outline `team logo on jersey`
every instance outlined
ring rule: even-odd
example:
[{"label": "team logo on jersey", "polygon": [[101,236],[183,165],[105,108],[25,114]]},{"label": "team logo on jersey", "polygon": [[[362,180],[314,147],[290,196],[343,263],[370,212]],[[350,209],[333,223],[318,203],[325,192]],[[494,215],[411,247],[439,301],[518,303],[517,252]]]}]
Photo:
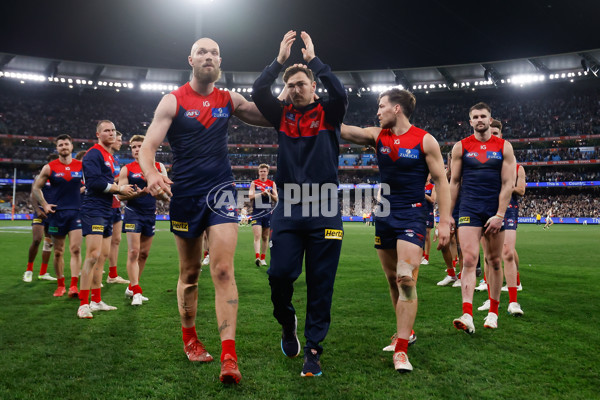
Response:
[{"label": "team logo on jersey", "polygon": [[110,161],[105,161],[104,164],[108,167],[112,169],[113,168],[114,168]]},{"label": "team logo on jersey", "polygon": [[82,178],[82,172],[80,171],[74,171],[76,172],[71,172],[71,177],[76,178]]},{"label": "team logo on jersey", "polygon": [[196,109],[190,109],[192,110],[188,110],[184,113],[185,117],[190,118],[196,118],[200,115],[200,111]]},{"label": "team logo on jersey", "polygon": [[420,157],[420,151],[417,149],[408,149],[400,148],[398,152],[398,157],[402,158],[415,159],[419,159]]},{"label": "team logo on jersey", "polygon": [[187,222],[180,222],[171,220],[171,225],[172,229],[178,231],[187,232],[189,231],[189,227]]},{"label": "team logo on jersey", "polygon": [[319,125],[319,121],[312,121],[309,128],[310,129],[318,128],[320,124]]},{"label": "team logo on jersey", "polygon": [[381,238],[379,236],[375,236],[375,245],[381,245]]},{"label": "team logo on jersey", "polygon": [[94,232],[104,232],[104,226],[102,225],[92,225],[91,229],[93,233]]},{"label": "team logo on jersey", "polygon": [[296,119],[296,117],[294,113],[290,112],[286,112],[285,116],[287,120],[295,121]]},{"label": "team logo on jersey", "polygon": [[142,173],[134,173],[133,175],[132,173],[132,178],[142,178]]},{"label": "team logo on jersey", "polygon": [[125,224],[125,230],[135,230],[136,226],[136,224]]},{"label": "team logo on jersey", "polygon": [[466,217],[460,217],[459,220],[459,225],[462,224],[466,224],[470,223],[470,217],[468,216],[464,216]]},{"label": "team logo on jersey", "polygon": [[476,158],[478,157],[478,153],[476,152],[468,152],[465,156],[468,158]]},{"label": "team logo on jersey", "polygon": [[502,160],[502,154],[501,152],[490,151],[486,152],[487,159],[493,159]]},{"label": "team logo on jersey", "polygon": [[62,173],[55,173],[55,177],[60,178],[58,177],[62,177],[66,174]]},{"label": "team logo on jersey", "polygon": [[212,117],[215,118],[229,118],[230,115],[229,110],[230,109],[224,108],[212,108]]},{"label": "team logo on jersey", "polygon": [[389,154],[391,152],[391,148],[386,146],[382,146],[380,149],[380,153],[385,154]]},{"label": "team logo on jersey", "polygon": [[342,240],[343,236],[343,232],[342,230],[330,229],[325,229],[324,239],[329,239]]}]

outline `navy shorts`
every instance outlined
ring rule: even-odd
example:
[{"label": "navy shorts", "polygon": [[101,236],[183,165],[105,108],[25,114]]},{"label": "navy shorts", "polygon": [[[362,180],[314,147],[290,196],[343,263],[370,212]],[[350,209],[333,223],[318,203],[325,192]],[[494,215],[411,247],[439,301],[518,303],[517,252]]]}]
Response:
[{"label": "navy shorts", "polygon": [[384,217],[376,215],[375,226],[375,249],[396,249],[397,245],[397,240],[401,240],[409,242],[421,247],[425,244],[426,226],[424,215],[425,210],[421,208],[407,208],[402,209],[392,209],[389,215]]},{"label": "navy shorts", "polygon": [[236,199],[236,191],[233,189],[221,190],[217,195],[211,194],[210,195],[186,197],[172,198],[170,204],[170,219],[171,231],[178,236],[186,238],[199,238],[208,227],[225,223],[238,223]]},{"label": "navy shorts", "polygon": [[251,220],[251,225],[254,226],[260,226],[263,228],[270,228],[271,224],[271,214],[270,212],[267,214],[255,217],[253,216]]},{"label": "navy shorts", "polygon": [[508,208],[505,214],[504,223],[504,228],[507,230],[516,230],[518,226],[518,208]]},{"label": "navy shorts", "polygon": [[123,222],[122,233],[140,233],[144,236],[150,237],[155,235],[155,228],[156,216],[153,214],[140,214],[135,211],[125,207],[125,212]]},{"label": "navy shorts", "polygon": [[122,216],[121,209],[119,208],[112,208],[112,224],[114,224],[122,221]]},{"label": "navy shorts", "polygon": [[112,236],[113,230],[112,216],[112,212],[107,214],[106,216],[88,215],[82,211],[81,218],[82,234],[84,237],[88,235],[101,235],[106,238]]},{"label": "navy shorts", "polygon": [[32,226],[34,225],[38,225],[45,226],[47,229],[48,223],[48,219],[46,218],[41,218],[41,217],[37,215],[36,214],[32,220]]},{"label": "navy shorts", "polygon": [[[459,228],[464,226],[481,227],[483,228],[488,220],[496,214],[497,210],[497,202],[494,204],[486,206],[482,205],[478,207],[471,207],[463,202],[462,201],[459,213],[459,218],[456,226]],[[505,228],[504,221],[500,230],[503,231]]]},{"label": "navy shorts", "polygon": [[79,210],[58,210],[54,213],[49,215],[48,220],[49,227],[48,228],[48,234],[55,236],[66,236],[70,232],[74,230],[82,229],[82,225]]}]

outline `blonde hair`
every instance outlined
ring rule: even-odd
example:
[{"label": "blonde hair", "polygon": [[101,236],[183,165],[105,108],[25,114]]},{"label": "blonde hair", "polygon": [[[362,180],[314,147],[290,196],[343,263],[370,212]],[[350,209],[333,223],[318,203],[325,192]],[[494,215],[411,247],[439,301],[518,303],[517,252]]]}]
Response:
[{"label": "blonde hair", "polygon": [[136,141],[143,142],[145,137],[142,135],[136,134],[129,139],[129,143],[136,142]]},{"label": "blonde hair", "polygon": [[262,169],[266,169],[265,168],[268,170],[270,169],[269,165],[268,165],[264,163],[262,164],[260,164],[258,168],[258,170]]}]

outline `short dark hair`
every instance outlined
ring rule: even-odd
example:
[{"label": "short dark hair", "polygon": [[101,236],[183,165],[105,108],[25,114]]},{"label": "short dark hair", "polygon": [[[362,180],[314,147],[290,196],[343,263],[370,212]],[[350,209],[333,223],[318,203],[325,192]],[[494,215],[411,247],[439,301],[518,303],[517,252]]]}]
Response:
[{"label": "short dark hair", "polygon": [[416,107],[416,99],[413,93],[409,92],[409,91],[396,88],[392,88],[383,92],[379,96],[378,101],[380,101],[383,97],[387,96],[390,103],[401,105],[403,113],[409,120]]},{"label": "short dark hair", "polygon": [[96,128],[96,132],[99,132],[101,125],[105,123],[109,123],[114,125],[112,121],[108,120],[101,120],[99,121],[98,122]]},{"label": "short dark hair", "polygon": [[289,78],[293,75],[299,72],[304,72],[312,83],[314,81],[314,77],[313,73],[309,68],[300,66],[289,66],[285,71],[283,75],[283,80],[286,84]]},{"label": "short dark hair", "polygon": [[484,110],[484,109],[488,111],[491,116],[491,110],[490,106],[483,102],[480,102],[476,104],[469,109],[469,116],[473,110]]},{"label": "short dark hair", "polygon": [[71,136],[67,134],[63,134],[59,135],[55,138],[54,143],[57,144],[59,140],[69,140],[72,144],[73,142],[73,140]]},{"label": "short dark hair", "polygon": [[493,119],[490,125],[491,127],[498,128],[500,132],[502,132],[502,128],[503,126],[501,122],[499,120]]}]

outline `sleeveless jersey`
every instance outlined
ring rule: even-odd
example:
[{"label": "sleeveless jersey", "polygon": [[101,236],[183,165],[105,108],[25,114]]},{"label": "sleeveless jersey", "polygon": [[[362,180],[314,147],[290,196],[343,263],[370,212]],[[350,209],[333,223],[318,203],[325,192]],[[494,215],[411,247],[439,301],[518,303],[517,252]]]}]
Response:
[{"label": "sleeveless jersey", "polygon": [[491,201],[498,202],[498,198],[501,188],[501,172],[503,161],[504,140],[492,135],[488,141],[482,142],[476,139],[475,135],[470,136],[461,140],[462,146],[462,181],[460,194],[462,204],[467,204],[478,205],[485,204]]},{"label": "sleeveless jersey", "polygon": [[[140,214],[155,214],[156,208],[156,199],[151,194],[147,193],[142,196],[127,200],[126,208],[130,209]],[[128,182],[132,185],[136,185],[140,189],[144,189],[147,185],[146,179],[143,175],[142,171],[138,162],[135,161],[126,165]],[[160,165],[157,161],[154,167],[160,172]]]},{"label": "sleeveless jersey", "polygon": [[390,185],[390,195],[381,195],[388,199],[392,208],[397,207],[403,208],[408,207],[421,207],[426,202],[424,188],[429,171],[423,150],[423,139],[427,132],[412,125],[407,132],[401,135],[396,135],[389,129],[382,129],[376,141],[377,157],[382,183]]},{"label": "sleeveless jersey", "polygon": [[[268,179],[264,182],[259,179],[253,181],[255,188],[255,192],[263,192],[270,189],[273,189],[274,182]],[[271,209],[272,207],[269,197],[261,197],[261,201],[253,200],[252,203],[253,209]]]},{"label": "sleeveless jersey", "polygon": [[[431,197],[433,190],[435,186],[432,182],[428,182],[425,186],[425,194]],[[425,198],[424,206],[428,213],[429,213],[433,212],[434,208],[434,204],[429,202]]]},{"label": "sleeveless jersey", "polygon": [[88,150],[82,161],[82,166],[86,189],[82,205],[82,209],[86,208],[89,210],[103,212],[112,208],[113,193],[105,193],[104,191],[109,184],[114,183],[114,173],[115,169],[113,156],[99,144],[96,144]]},{"label": "sleeveless jersey", "polygon": [[47,164],[50,168],[51,172],[49,179],[53,192],[52,199],[52,203],[57,205],[56,210],[80,210],[81,202],[80,190],[82,183],[83,174],[81,161],[72,158],[71,164],[64,164],[58,159]]},{"label": "sleeveless jersey", "polygon": [[203,96],[194,91],[188,82],[171,93],[177,98],[177,113],[167,133],[167,137],[173,153],[172,180],[172,192],[174,196],[179,197],[199,196],[208,194],[210,190],[233,180],[227,145],[228,134],[227,130],[228,122],[234,111],[233,101],[229,92],[216,88],[207,96]]},{"label": "sleeveless jersey", "polygon": [[[114,163],[114,174],[115,182],[118,182],[118,178],[121,170],[118,157],[115,155],[113,155]],[[120,200],[118,199],[116,194],[114,194],[113,197],[112,204],[112,208],[120,208],[121,204]]]}]

